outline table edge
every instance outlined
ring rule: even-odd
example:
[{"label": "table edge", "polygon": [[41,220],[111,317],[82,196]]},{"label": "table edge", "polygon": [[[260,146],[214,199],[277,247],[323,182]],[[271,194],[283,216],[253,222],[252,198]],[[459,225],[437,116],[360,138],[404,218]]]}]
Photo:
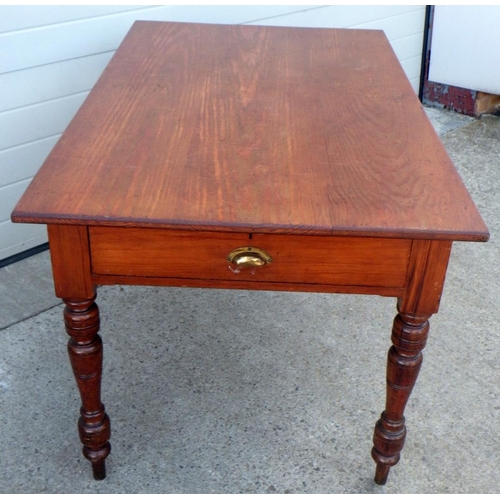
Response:
[{"label": "table edge", "polygon": [[98,220],[89,217],[88,219],[81,217],[77,219],[62,215],[46,215],[40,216],[18,211],[14,211],[11,216],[12,222],[17,223],[82,226],[124,227],[170,229],[197,231],[276,234],[303,236],[337,236],[395,238],[430,240],[485,242],[489,240],[490,234],[485,225],[483,230],[470,231],[464,232],[414,229],[410,228],[342,227],[331,227],[292,225],[283,225],[235,224],[223,224],[206,221],[165,221],[134,218],[106,219]]}]

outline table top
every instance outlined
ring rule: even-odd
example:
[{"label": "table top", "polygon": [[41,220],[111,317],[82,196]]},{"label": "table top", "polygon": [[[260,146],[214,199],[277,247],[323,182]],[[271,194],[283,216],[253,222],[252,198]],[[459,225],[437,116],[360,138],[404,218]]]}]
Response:
[{"label": "table top", "polygon": [[489,233],[426,115],[382,31],[219,25],[136,21],[88,97],[23,196],[11,217],[16,222],[153,227],[269,233],[398,237],[485,241]]}]

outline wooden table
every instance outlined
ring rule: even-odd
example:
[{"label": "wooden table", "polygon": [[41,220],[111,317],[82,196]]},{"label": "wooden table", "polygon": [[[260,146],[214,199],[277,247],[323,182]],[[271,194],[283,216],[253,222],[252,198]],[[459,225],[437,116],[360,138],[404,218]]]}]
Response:
[{"label": "wooden table", "polygon": [[69,355],[82,400],[79,430],[84,456],[91,461],[95,479],[105,478],[105,459],[109,453],[110,422],[100,398],[102,356],[98,308],[95,302],[96,285],[148,285],[369,294],[397,297],[398,308],[388,358],[386,407],[375,427],[372,456],[377,464],[375,482],[384,484],[390,468],[398,462],[405,438],[404,409],[420,368],[431,315],[437,312],[453,240],[486,241],[489,233],[381,31],[136,22],[105,71],[13,212],[13,222],[47,223],[56,293],[65,303],[64,319],[69,339]]}]

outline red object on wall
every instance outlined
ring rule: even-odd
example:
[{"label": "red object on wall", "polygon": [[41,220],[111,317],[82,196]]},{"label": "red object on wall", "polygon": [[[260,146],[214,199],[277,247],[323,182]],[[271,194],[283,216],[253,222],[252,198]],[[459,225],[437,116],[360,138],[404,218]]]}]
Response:
[{"label": "red object on wall", "polygon": [[444,107],[460,113],[472,116],[476,116],[475,108],[475,104],[477,93],[475,90],[465,89],[444,84],[433,82],[427,80],[424,82],[423,97],[423,103],[430,106]]}]

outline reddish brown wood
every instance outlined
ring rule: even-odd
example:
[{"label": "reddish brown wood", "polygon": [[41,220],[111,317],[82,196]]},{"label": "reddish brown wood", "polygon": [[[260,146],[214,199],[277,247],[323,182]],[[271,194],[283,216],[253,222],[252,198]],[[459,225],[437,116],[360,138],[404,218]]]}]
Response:
[{"label": "reddish brown wood", "polygon": [[78,226],[48,225],[48,231],[52,269],[54,280],[56,296],[65,299],[74,298],[83,299],[92,298],[95,294],[95,287],[92,281],[91,272],[91,262],[89,248],[88,231],[86,227]]},{"label": "reddish brown wood", "polygon": [[412,251],[408,273],[408,280],[405,293],[400,300],[399,309],[410,314],[415,314],[419,315],[426,314],[431,315],[438,312],[441,297],[447,268],[452,246],[451,242],[435,240],[433,241],[414,241],[412,247]]},{"label": "reddish brown wood", "polygon": [[[48,223],[56,294],[64,299],[70,358],[83,401],[79,427],[85,456],[92,462],[96,478],[104,477],[104,461],[109,451],[109,420],[100,399],[102,353],[94,285],[119,283],[380,294],[399,298],[388,362],[386,408],[375,428],[373,457],[377,463],[376,481],[383,484],[390,468],[398,461],[405,437],[404,409],[419,372],[428,329],[428,318],[438,310],[452,240],[487,241],[487,229],[419,103],[382,31],[137,22],[11,215],[14,222]],[[249,241],[272,254],[273,263],[252,274],[228,275],[226,254]]]},{"label": "reddish brown wood", "polygon": [[97,333],[99,329],[99,310],[93,299],[83,301],[65,300],[64,319],[67,333],[71,337],[68,343],[68,351],[73,371],[80,393],[82,404],[78,426],[81,441],[83,445],[83,453],[86,458],[91,461],[95,479],[105,479],[105,458],[109,455],[111,448],[109,441],[110,435],[110,422],[100,398],[102,366],[102,342],[100,337]]},{"label": "reddish brown wood", "polygon": [[81,414],[78,425],[84,456],[91,461],[95,479],[105,479],[105,460],[111,449],[109,444],[110,424],[100,398],[102,363],[102,341],[98,334],[99,328],[99,311],[95,301],[95,288],[91,273],[91,262],[87,227],[82,226],[48,225],[48,232],[56,295],[63,299],[66,305],[64,312],[64,319],[67,332],[71,337],[68,343],[69,356],[82,401]]},{"label": "reddish brown wood", "polygon": [[400,459],[400,452],[403,448],[406,434],[404,410],[417,378],[422,361],[421,351],[425,347],[429,327],[428,318],[424,316],[417,317],[401,313],[395,317],[392,335],[393,346],[389,349],[387,372],[387,392],[386,407],[375,427],[372,455],[377,464],[375,479],[377,484],[385,484],[391,467],[395,465]]},{"label": "reddish brown wood", "polygon": [[375,480],[378,484],[385,484],[391,467],[399,461],[404,444],[406,433],[404,410],[416,381],[422,362],[422,351],[425,346],[429,329],[428,318],[438,310],[452,243],[444,241],[413,241],[406,291],[398,302],[399,313],[395,318],[392,333],[392,346],[389,351],[387,369],[387,386],[386,407],[375,427],[372,454],[377,464]]},{"label": "reddish brown wood", "polygon": [[[134,276],[257,282],[263,281],[285,283],[400,288],[405,286],[411,246],[411,240],[371,238],[296,236],[253,234],[251,240],[248,234],[162,230],[127,228],[107,228],[93,227],[89,229],[93,273],[100,275]],[[266,251],[272,256],[272,262],[253,272],[233,273],[225,257],[234,249],[249,246],[257,247]]]},{"label": "reddish brown wood", "polygon": [[275,282],[242,280],[238,281],[197,279],[145,277],[135,276],[93,275],[94,282],[99,285],[132,285],[155,286],[186,287],[232,289],[303,292],[377,295],[389,297],[400,297],[404,292],[404,288],[395,288],[383,286],[361,286],[339,285],[320,284]]},{"label": "reddish brown wood", "polygon": [[172,227],[178,229],[202,228],[240,232],[364,236],[460,240],[487,240],[486,228],[411,87],[382,31],[208,25],[181,23],[137,22],[14,211],[14,221],[94,225]]}]

